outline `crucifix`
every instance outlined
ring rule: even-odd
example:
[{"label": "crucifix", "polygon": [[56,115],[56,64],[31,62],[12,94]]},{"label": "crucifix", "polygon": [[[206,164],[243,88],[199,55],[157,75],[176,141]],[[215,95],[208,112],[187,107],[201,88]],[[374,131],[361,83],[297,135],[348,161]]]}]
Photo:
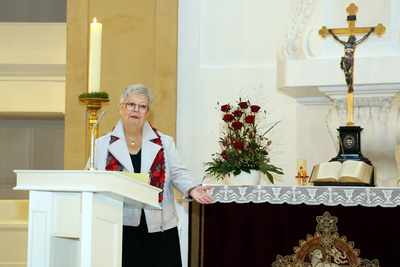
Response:
[{"label": "crucifix", "polygon": [[[379,24],[375,27],[355,27],[356,15],[358,8],[353,2],[346,10],[348,14],[347,19],[349,26],[348,28],[340,28],[328,29],[324,26],[319,30],[319,34],[324,38],[329,34],[333,36],[335,40],[342,44],[344,46],[345,54],[341,59],[340,68],[344,71],[347,87],[347,121],[346,126],[354,126],[353,112],[354,98],[353,94],[354,92],[354,84],[353,80],[354,68],[354,54],[356,46],[366,40],[373,31],[379,36],[385,32],[386,28],[381,24]],[[337,36],[339,34],[348,34],[348,40],[344,41],[340,40]],[[366,33],[361,39],[357,40],[355,36],[356,33]]]},{"label": "crucifix", "polygon": [[[372,162],[361,154],[361,134],[362,128],[354,125],[353,111],[354,99],[354,84],[353,80],[354,68],[354,53],[357,46],[368,38],[371,33],[375,32],[379,36],[385,32],[385,27],[381,24],[379,24],[375,27],[355,27],[356,15],[358,8],[355,4],[350,4],[346,10],[348,14],[347,19],[349,26],[348,28],[340,28],[328,29],[324,26],[319,30],[319,34],[324,38],[330,34],[338,42],[344,46],[344,55],[341,59],[340,66],[344,73],[347,86],[347,121],[346,126],[339,127],[339,152],[337,156],[331,159],[331,161],[336,161],[343,162],[347,160],[356,160],[363,161],[372,166]],[[348,40],[346,41],[340,40],[338,36],[336,36],[342,34],[348,34]],[[374,187],[374,175],[372,172],[369,185]],[[358,40],[354,34],[366,34]],[[340,183],[340,185],[352,185],[352,183]]]}]

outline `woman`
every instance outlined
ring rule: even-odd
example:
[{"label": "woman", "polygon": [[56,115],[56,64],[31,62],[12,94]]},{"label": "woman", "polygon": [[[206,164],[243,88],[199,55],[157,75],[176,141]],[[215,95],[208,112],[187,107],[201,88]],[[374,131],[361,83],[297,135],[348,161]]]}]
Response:
[{"label": "woman", "polygon": [[121,118],[112,132],[96,140],[95,166],[98,170],[121,171],[150,174],[150,184],[163,190],[158,197],[162,210],[137,209],[124,207],[123,247],[122,266],[143,266],[150,267],[169,266],[174,267],[181,266],[181,261],[177,223],[177,219],[174,209],[174,196],[172,186],[182,193],[189,200],[194,199],[202,204],[208,204],[213,202],[213,198],[205,191],[212,186],[197,186],[192,174],[185,167],[180,159],[172,137],[164,135],[151,126],[147,120],[150,112],[153,98],[152,92],[142,84],[128,86],[122,93],[119,108]]}]

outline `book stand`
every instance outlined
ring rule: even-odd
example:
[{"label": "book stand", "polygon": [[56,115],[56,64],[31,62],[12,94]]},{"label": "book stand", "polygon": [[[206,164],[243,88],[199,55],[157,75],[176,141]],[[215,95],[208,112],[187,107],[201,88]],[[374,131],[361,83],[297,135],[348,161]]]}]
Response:
[{"label": "book stand", "polygon": [[48,267],[52,266],[63,267],[121,267],[122,242],[123,206],[129,206],[138,208],[161,209],[158,200],[160,189],[117,173],[105,171],[15,171],[17,175],[17,184],[14,190],[29,190],[28,256],[27,267]]},{"label": "book stand", "polygon": [[[362,161],[372,166],[373,166],[370,160],[362,155],[361,150],[361,134],[362,128],[358,126],[341,126],[338,130],[340,135],[339,136],[339,151],[338,155],[329,161],[336,161],[343,162],[347,160],[355,160]],[[371,176],[369,184],[359,183],[354,183],[332,182],[314,182],[314,186],[370,186],[374,187],[374,171],[373,169]]]}]

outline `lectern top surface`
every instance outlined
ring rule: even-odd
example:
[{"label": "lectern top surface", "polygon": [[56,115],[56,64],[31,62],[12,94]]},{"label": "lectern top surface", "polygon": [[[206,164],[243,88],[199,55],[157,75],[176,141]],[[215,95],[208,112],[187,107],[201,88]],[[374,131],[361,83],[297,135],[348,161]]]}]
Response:
[{"label": "lectern top surface", "polygon": [[17,175],[17,183],[13,190],[20,190],[62,192],[90,192],[103,194],[127,202],[142,202],[155,208],[160,209],[158,201],[158,195],[161,189],[117,173],[106,171],[67,170],[14,170]]}]

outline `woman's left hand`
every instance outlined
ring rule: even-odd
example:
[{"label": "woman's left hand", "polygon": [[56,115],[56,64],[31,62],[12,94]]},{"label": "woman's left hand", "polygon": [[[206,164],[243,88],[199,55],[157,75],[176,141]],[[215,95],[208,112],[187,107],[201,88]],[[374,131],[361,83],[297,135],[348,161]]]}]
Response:
[{"label": "woman's left hand", "polygon": [[210,189],[213,187],[209,185],[207,186],[197,186],[193,189],[190,192],[190,196],[198,202],[198,203],[203,204],[210,204],[214,202],[214,198],[210,195],[208,194],[206,190]]}]

